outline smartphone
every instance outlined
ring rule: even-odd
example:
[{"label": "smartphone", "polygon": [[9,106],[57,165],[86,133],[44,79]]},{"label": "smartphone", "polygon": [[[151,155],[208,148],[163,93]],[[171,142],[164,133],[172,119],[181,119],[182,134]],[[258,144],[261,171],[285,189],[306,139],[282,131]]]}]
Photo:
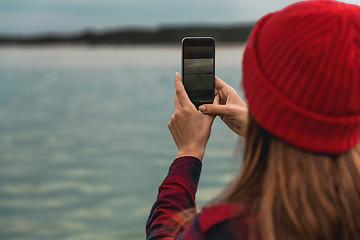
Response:
[{"label": "smartphone", "polygon": [[200,105],[205,104],[212,103],[215,95],[215,40],[211,37],[187,37],[182,40],[182,80],[186,91],[190,99],[197,109],[198,109]]}]

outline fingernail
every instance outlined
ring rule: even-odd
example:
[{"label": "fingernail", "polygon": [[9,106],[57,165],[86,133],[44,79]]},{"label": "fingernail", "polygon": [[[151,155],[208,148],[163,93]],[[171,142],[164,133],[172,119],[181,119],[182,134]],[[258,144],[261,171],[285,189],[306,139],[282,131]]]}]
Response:
[{"label": "fingernail", "polygon": [[199,108],[200,111],[206,111],[207,108],[205,107],[207,106],[201,105]]},{"label": "fingernail", "polygon": [[178,72],[176,72],[175,76],[179,76],[181,74]]}]

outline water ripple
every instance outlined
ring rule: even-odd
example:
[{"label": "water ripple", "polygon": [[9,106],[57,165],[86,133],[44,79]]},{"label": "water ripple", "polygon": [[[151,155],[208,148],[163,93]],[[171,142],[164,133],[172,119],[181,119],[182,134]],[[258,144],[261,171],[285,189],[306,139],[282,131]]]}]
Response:
[{"label": "water ripple", "polygon": [[95,184],[91,184],[79,182],[51,182],[49,183],[26,183],[12,184],[8,184],[2,187],[4,192],[15,194],[19,194],[30,193],[35,194],[44,193],[57,192],[67,190],[73,190],[78,191],[89,194],[94,194],[111,192],[111,188],[109,185]]}]

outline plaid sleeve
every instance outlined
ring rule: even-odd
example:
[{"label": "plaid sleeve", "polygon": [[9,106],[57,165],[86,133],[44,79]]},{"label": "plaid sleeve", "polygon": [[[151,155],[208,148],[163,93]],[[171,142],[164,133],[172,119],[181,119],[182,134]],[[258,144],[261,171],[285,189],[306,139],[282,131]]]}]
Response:
[{"label": "plaid sleeve", "polygon": [[187,225],[186,218],[185,214],[190,210],[192,214],[196,213],[195,195],[201,171],[202,164],[200,160],[194,157],[183,157],[181,158],[175,159],[170,168],[167,176],[159,188],[157,199],[151,210],[150,215],[147,221],[146,228],[147,240],[162,239],[160,240],[168,239],[174,239],[184,230]]}]

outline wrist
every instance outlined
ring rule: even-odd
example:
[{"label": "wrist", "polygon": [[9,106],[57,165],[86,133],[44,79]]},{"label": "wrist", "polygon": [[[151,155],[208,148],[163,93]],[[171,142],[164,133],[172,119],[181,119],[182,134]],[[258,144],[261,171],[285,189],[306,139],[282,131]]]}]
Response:
[{"label": "wrist", "polygon": [[205,149],[204,150],[194,149],[179,149],[177,154],[176,157],[177,158],[188,156],[196,157],[197,158],[201,161],[202,161],[204,155]]}]

